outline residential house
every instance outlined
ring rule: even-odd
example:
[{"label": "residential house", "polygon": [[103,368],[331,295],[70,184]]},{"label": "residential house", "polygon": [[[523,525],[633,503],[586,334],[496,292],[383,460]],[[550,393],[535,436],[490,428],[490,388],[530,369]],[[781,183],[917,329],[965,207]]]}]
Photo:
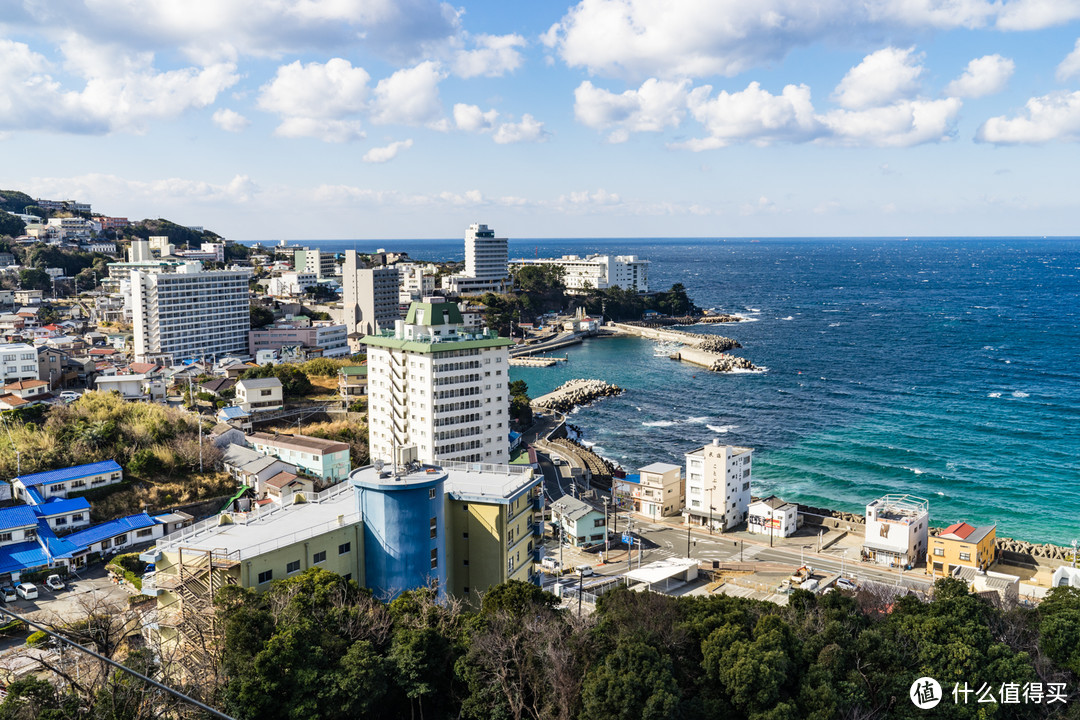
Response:
[{"label": "residential house", "polygon": [[166,395],[166,388],[164,380],[143,374],[125,374],[123,375],[99,376],[95,381],[95,389],[104,392],[118,392],[125,400],[156,402],[164,402]]},{"label": "residential house", "polygon": [[38,289],[19,289],[14,291],[13,295],[15,304],[20,306],[27,305],[40,305],[43,300],[43,291]]},{"label": "residential house", "polygon": [[33,502],[33,495],[29,494],[31,490],[45,500],[56,497],[65,498],[72,492],[77,492],[119,483],[123,481],[123,473],[121,467],[113,459],[95,463],[87,464],[15,477],[12,482],[16,498],[28,502]]},{"label": "residential house", "polygon": [[298,493],[310,494],[315,490],[313,481],[290,472],[283,471],[264,481],[264,486],[267,497],[281,504],[291,504],[294,500],[294,496]]},{"label": "residential house", "polygon": [[244,446],[233,444],[225,448],[222,461],[224,469],[237,480],[239,485],[250,487],[259,495],[265,495],[265,481],[282,472],[296,473],[297,467],[272,456],[262,454]]},{"label": "residential house", "polygon": [[235,379],[227,378],[218,378],[207,381],[200,385],[200,391],[209,393],[216,397],[221,397],[222,394],[232,389],[237,384]]},{"label": "residential house", "polygon": [[33,401],[49,394],[49,386],[47,382],[41,380],[33,379],[7,383],[2,388],[3,393],[14,395],[26,401]]},{"label": "residential house", "polygon": [[861,555],[865,560],[893,567],[911,568],[927,556],[928,538],[928,500],[910,495],[888,494],[866,505],[865,537]]},{"label": "residential house", "polygon": [[0,344],[0,385],[6,385],[10,383],[26,380],[37,380],[39,371],[37,352],[33,345],[22,343],[12,343],[10,344]]},{"label": "residential house", "polygon": [[639,482],[636,488],[630,489],[634,512],[654,520],[679,515],[682,509],[684,492],[680,465],[656,462],[639,469]]},{"label": "residential house", "polygon": [[564,496],[551,503],[552,523],[559,531],[567,544],[580,547],[604,541],[606,533],[606,516],[604,511],[597,509],[581,500],[568,496]]},{"label": "residential house", "polygon": [[36,349],[38,362],[38,379],[46,382],[51,390],[64,386],[67,369],[68,353],[54,347],[40,346]]},{"label": "residential house", "polygon": [[722,531],[731,530],[747,520],[751,494],[752,448],[721,445],[717,438],[712,443],[686,454],[686,501],[683,513],[687,523],[693,525],[709,526]]},{"label": "residential house", "polygon": [[90,526],[90,502],[83,497],[64,499],[53,497],[49,501],[33,505],[33,510],[40,520],[45,521],[54,532],[61,534],[81,529]]},{"label": "residential house", "polygon": [[284,406],[282,381],[275,377],[270,378],[251,378],[239,380],[235,386],[236,395],[233,404],[248,412],[254,413],[281,410]]},{"label": "residential house", "polygon": [[248,436],[248,442],[258,452],[274,456],[327,483],[332,483],[345,479],[351,470],[350,447],[347,443],[300,435],[272,434],[259,432]]},{"label": "residential house", "polygon": [[1015,607],[1019,599],[1019,588],[1020,578],[1014,575],[990,571],[980,570],[974,566],[954,566],[952,576],[964,582],[968,587],[969,591],[985,598],[993,603],[1006,608]]},{"label": "residential house", "polygon": [[193,523],[193,516],[185,512],[179,511],[174,511],[167,513],[159,514],[154,516],[155,520],[162,524],[162,530],[164,536],[189,526]]},{"label": "residential house", "polygon": [[56,559],[65,560],[73,567],[80,567],[91,561],[98,555],[114,554],[136,548],[159,539],[163,536],[164,525],[144,512],[113,520],[75,532],[58,539]]},{"label": "residential house", "polygon": [[338,375],[338,382],[339,392],[342,398],[347,404],[367,394],[368,378],[368,365],[354,365],[339,368]]},{"label": "residential house", "polygon": [[955,569],[959,567],[972,567],[984,572],[996,561],[996,526],[986,526],[974,527],[966,523],[961,522],[949,526],[939,534],[929,538],[929,551],[926,559],[928,568],[934,577],[947,577],[955,574]]}]

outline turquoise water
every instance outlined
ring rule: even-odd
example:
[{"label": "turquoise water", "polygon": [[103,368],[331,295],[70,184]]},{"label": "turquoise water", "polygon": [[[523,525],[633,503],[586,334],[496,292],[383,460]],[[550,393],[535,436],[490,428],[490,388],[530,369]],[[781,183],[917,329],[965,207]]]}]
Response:
[{"label": "turquoise water", "polygon": [[[632,469],[654,461],[683,462],[683,453],[718,437],[722,442],[755,447],[754,492],[856,512],[882,493],[912,493],[929,499],[933,523],[999,523],[999,534],[1066,545],[1080,533],[1080,245],[1075,239],[960,239],[592,240],[511,240],[512,257],[597,252],[634,253],[652,260],[650,276],[654,289],[681,282],[700,305],[745,315],[747,323],[694,329],[733,336],[745,346],[739,352],[769,370],[762,374],[718,375],[654,355],[655,343],[634,338],[598,339],[565,351],[571,363],[548,369],[515,368],[511,376],[526,380],[534,396],[575,377],[596,377],[627,387],[627,393],[580,410],[572,417],[602,454]],[[430,259],[461,259],[461,240],[397,242],[311,241],[327,250],[392,248]]]}]

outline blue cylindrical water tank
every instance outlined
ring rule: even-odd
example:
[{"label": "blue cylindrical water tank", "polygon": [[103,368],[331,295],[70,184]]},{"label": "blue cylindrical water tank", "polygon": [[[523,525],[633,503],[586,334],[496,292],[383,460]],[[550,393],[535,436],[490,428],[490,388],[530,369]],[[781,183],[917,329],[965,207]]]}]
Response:
[{"label": "blue cylindrical water tank", "polygon": [[444,509],[444,484],[447,474],[440,468],[425,467],[409,473],[395,476],[387,470],[381,473],[371,466],[352,471],[350,478],[356,496],[358,510],[363,517],[365,582],[378,598],[387,602],[405,591],[426,587],[435,587],[441,596],[446,593],[447,567]]}]

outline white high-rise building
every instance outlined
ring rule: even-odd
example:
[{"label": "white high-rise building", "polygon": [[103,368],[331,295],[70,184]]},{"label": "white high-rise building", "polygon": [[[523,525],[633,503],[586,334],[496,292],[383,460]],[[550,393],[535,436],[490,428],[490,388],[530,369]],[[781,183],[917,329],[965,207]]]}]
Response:
[{"label": "white high-rise building", "polygon": [[251,274],[249,270],[229,271],[203,271],[200,262],[188,262],[170,272],[133,269],[130,275],[130,286],[135,360],[141,362],[163,360],[174,363],[189,359],[211,360],[230,355],[244,357],[247,353],[250,312],[248,283]]},{"label": "white high-rise building", "polygon": [[459,307],[440,298],[428,298],[423,302],[412,302],[406,319],[397,321],[393,336],[367,336],[361,341],[368,347],[369,431],[370,457],[390,463],[395,459],[395,452],[413,447],[420,462],[458,461],[503,464],[509,462],[509,340],[488,332],[471,332],[464,329]]},{"label": "white high-rise building", "polygon": [[563,280],[568,291],[583,291],[589,289],[602,290],[617,286],[623,289],[633,289],[643,293],[649,292],[648,275],[649,260],[641,259],[634,255],[613,256],[607,255],[590,255],[583,258],[576,255],[565,255],[560,258],[516,259],[510,264],[516,268],[532,265],[551,265],[561,267],[564,273]]},{"label": "white high-rise building", "polygon": [[342,282],[343,323],[347,326],[350,333],[372,334],[393,328],[396,320],[400,319],[399,294],[399,274],[396,266],[385,266],[370,268],[361,267],[356,251],[350,250],[345,253]]},{"label": "white high-rise building", "polygon": [[726,531],[747,520],[751,496],[751,448],[721,445],[715,438],[712,443],[694,451],[686,453],[686,501],[683,515],[688,524],[709,526],[710,522],[714,529]]},{"label": "white high-rise building", "polygon": [[485,224],[471,224],[465,235],[465,272],[461,275],[448,276],[443,279],[443,288],[454,294],[466,294],[492,291],[499,292],[507,290],[509,286],[508,255],[508,239],[495,237],[495,232]]}]

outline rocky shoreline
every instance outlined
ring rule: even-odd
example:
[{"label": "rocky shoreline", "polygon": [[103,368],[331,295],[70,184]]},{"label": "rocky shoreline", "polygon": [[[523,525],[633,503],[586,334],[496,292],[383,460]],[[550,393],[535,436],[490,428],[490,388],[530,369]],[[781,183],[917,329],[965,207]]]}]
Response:
[{"label": "rocky shoreline", "polygon": [[731,323],[742,322],[744,318],[734,315],[722,313],[715,314],[708,313],[700,315],[689,315],[673,317],[652,318],[647,321],[627,321],[626,324],[638,324],[649,327],[659,327],[682,326],[698,324]]},{"label": "rocky shoreline", "polygon": [[532,401],[534,407],[567,413],[575,407],[587,404],[597,399],[621,394],[624,390],[617,386],[598,379],[575,379],[566,382],[555,390]]}]

